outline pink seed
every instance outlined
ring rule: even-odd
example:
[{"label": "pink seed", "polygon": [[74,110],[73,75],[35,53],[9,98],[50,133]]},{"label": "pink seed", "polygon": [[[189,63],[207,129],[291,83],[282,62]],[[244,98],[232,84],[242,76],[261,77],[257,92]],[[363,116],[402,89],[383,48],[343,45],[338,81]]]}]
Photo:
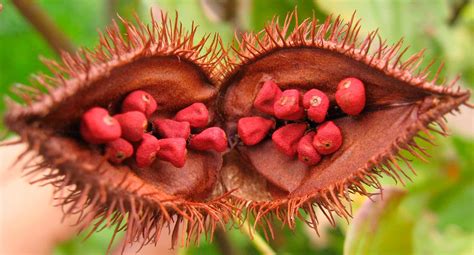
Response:
[{"label": "pink seed", "polygon": [[301,96],[298,90],[294,89],[290,89],[282,92],[281,97],[275,102],[274,107],[274,112],[275,116],[279,119],[286,120],[298,120],[304,118],[304,110],[301,104]]},{"label": "pink seed", "polygon": [[267,119],[260,117],[257,116],[253,117],[246,117],[239,119],[238,124],[238,134],[245,145],[254,145],[258,143],[263,140],[270,130],[275,124],[274,120]]},{"label": "pink seed", "polygon": [[122,138],[132,142],[136,142],[142,139],[143,134],[146,132],[148,124],[146,117],[142,112],[138,111],[131,111],[120,114],[114,115],[114,117],[119,123],[121,127],[122,131]]},{"label": "pink seed", "polygon": [[342,134],[339,128],[331,121],[326,121],[317,128],[317,132],[313,140],[313,145],[316,149],[321,155],[328,155],[333,153],[337,151],[341,147],[343,139],[342,138]]},{"label": "pink seed", "polygon": [[297,147],[298,159],[302,162],[309,166],[315,165],[320,162],[321,158],[320,154],[317,152],[312,143],[313,139],[315,135],[315,132],[310,132],[303,136],[298,143]]},{"label": "pink seed", "polygon": [[254,107],[258,110],[264,113],[271,114],[269,115],[274,115],[274,105],[277,100],[281,97],[282,92],[281,90],[275,82],[271,80],[266,80],[257,95],[254,101]]},{"label": "pink seed", "polygon": [[141,141],[136,150],[136,162],[138,167],[145,167],[149,166],[153,163],[156,158],[157,151],[161,148],[160,147],[158,139],[152,135],[144,133]]},{"label": "pink seed", "polygon": [[311,89],[304,94],[303,99],[303,105],[306,110],[307,108],[307,114],[309,119],[313,121],[318,123],[323,122],[327,114],[329,106],[329,100],[325,93],[319,90],[315,89]]},{"label": "pink seed", "polygon": [[335,95],[337,103],[343,112],[350,115],[357,115],[362,112],[362,111],[365,106],[366,101],[365,88],[363,82],[356,78],[351,77],[342,80],[339,82],[337,90]]},{"label": "pink seed", "polygon": [[140,90],[136,90],[127,95],[122,104],[122,112],[135,111],[139,111],[143,113],[148,117],[149,117],[156,111],[157,107],[157,103],[155,99],[148,93],[144,91]]},{"label": "pink seed", "polygon": [[164,139],[160,139],[159,144],[160,148],[157,153],[157,157],[162,160],[170,162],[172,164],[176,167],[181,168],[185,165],[187,152],[186,145],[186,140],[182,138],[168,138]]},{"label": "pink seed", "polygon": [[196,135],[190,139],[189,145],[192,149],[199,150],[214,150],[218,152],[224,152],[227,148],[227,137],[225,131],[218,127],[212,127],[206,129],[200,133]]},{"label": "pink seed", "polygon": [[202,128],[207,126],[209,121],[209,113],[207,107],[202,103],[195,103],[181,110],[176,114],[175,119],[176,121],[185,122],[189,122],[191,126],[191,127]]},{"label": "pink seed", "polygon": [[272,139],[277,149],[283,153],[291,157],[295,156],[297,148],[298,141],[302,138],[307,127],[307,124],[297,123],[292,123],[294,124],[289,124],[282,127],[276,130],[272,135]]},{"label": "pink seed", "polygon": [[110,162],[118,164],[122,162],[124,160],[132,156],[134,151],[133,147],[129,142],[124,139],[120,138],[117,138],[119,139],[113,141],[106,144],[106,151],[105,153],[107,157]]},{"label": "pink seed", "polygon": [[82,116],[81,121],[80,128],[80,132],[84,140],[92,144],[101,144],[113,141],[119,138],[122,132],[119,123],[115,119],[111,117],[106,109],[98,107],[94,107],[85,112]]},{"label": "pink seed", "polygon": [[166,138],[182,138],[186,140],[189,137],[190,133],[190,126],[189,122],[181,122],[169,119],[156,119],[153,121],[153,125],[155,130],[161,137]]}]

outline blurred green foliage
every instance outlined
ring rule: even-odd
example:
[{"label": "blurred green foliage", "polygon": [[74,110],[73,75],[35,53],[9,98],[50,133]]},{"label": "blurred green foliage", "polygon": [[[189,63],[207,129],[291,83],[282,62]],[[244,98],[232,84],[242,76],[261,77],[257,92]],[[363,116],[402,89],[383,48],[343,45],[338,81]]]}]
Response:
[{"label": "blurred green foliage", "polygon": [[[216,21],[209,12],[202,9],[202,1],[172,0],[110,1],[80,0],[68,1],[41,0],[36,1],[77,46],[93,47],[98,41],[96,29],[102,30],[110,23],[111,13],[117,12],[123,17],[132,19],[134,11],[145,20],[149,20],[149,11],[151,6],[171,12],[178,11],[181,21],[188,27],[193,19],[200,26],[199,33],[219,33],[227,45],[232,42],[235,26],[241,30],[258,31],[276,15],[283,17],[297,5],[300,20],[315,15],[320,21],[330,14],[341,14],[344,19],[349,19],[355,9],[362,20],[364,33],[378,28],[382,37],[393,43],[403,36],[407,45],[412,45],[408,53],[413,53],[423,48],[427,49],[427,59],[437,58],[444,61],[446,65],[444,73],[451,77],[461,72],[461,83],[465,86],[474,87],[474,59],[472,46],[474,41],[474,5],[471,0],[461,11],[452,25],[452,10],[462,1],[454,0],[389,1],[369,0],[356,1],[342,0],[329,1],[293,0],[254,0],[236,1],[236,17],[231,20]],[[327,227],[327,223],[321,226],[322,235],[320,239],[300,221],[293,230],[277,227],[276,239],[268,242],[278,254],[343,254],[343,247],[362,247],[366,254],[474,254],[474,170],[474,139],[455,134],[452,138],[437,139],[439,147],[429,150],[432,156],[429,164],[413,161],[418,176],[412,176],[415,182],[407,184],[408,191],[396,205],[386,208],[386,217],[381,217],[378,223],[380,226],[371,238],[378,241],[363,242],[356,238],[345,238],[348,224],[340,220],[335,228]],[[55,54],[32,27],[14,8],[7,0],[0,15],[0,95],[6,95],[9,87],[18,82],[27,84],[31,73],[48,72],[39,61],[38,56],[57,58]],[[81,237],[65,242],[58,247],[54,254],[104,254],[112,233],[109,229],[105,230],[82,242]],[[227,237],[239,254],[258,254],[258,250],[246,235],[235,229],[228,232]],[[200,247],[180,248],[179,254],[220,254],[216,243],[209,243],[203,240]],[[364,229],[348,226],[352,234],[364,235]],[[354,213],[365,199],[355,196]],[[390,253],[391,247],[400,247],[397,253]],[[389,185],[394,183],[385,177],[383,183]],[[3,101],[0,105],[0,115],[4,110]],[[212,9],[214,1],[207,1]],[[355,254],[348,248],[346,254]]]}]

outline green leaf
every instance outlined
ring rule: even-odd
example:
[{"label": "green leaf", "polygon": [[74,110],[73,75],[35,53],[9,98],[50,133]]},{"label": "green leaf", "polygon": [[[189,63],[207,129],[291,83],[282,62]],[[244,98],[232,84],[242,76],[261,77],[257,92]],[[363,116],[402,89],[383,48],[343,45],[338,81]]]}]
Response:
[{"label": "green leaf", "polygon": [[359,254],[363,255],[378,254],[412,254],[412,233],[413,223],[411,218],[405,215],[399,206],[406,194],[402,189],[389,187],[384,189],[383,199],[379,196],[374,198],[375,202],[367,200],[356,214],[349,227],[344,245],[344,254],[351,255]]}]

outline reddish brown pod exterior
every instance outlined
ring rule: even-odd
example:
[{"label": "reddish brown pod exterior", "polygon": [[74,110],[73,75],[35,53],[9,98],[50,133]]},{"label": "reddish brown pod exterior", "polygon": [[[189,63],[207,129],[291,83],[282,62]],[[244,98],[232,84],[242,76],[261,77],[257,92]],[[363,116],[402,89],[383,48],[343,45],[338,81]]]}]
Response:
[{"label": "reddish brown pod exterior", "polygon": [[92,144],[101,144],[113,141],[117,139],[121,136],[122,132],[121,128],[117,120],[116,120],[110,116],[107,110],[99,107],[94,107],[83,114],[80,127],[80,132],[83,138],[88,142]]},{"label": "reddish brown pod exterior", "polygon": [[335,96],[338,105],[344,113],[351,115],[357,115],[361,113],[364,108],[366,102],[365,87],[362,81],[358,79],[353,77],[349,77],[344,79],[339,82]]}]

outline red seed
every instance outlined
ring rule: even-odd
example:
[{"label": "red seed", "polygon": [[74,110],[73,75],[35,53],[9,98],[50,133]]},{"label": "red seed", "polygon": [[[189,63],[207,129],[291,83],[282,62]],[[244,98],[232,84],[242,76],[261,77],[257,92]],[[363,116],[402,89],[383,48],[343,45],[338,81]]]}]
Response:
[{"label": "red seed", "polygon": [[190,126],[189,122],[181,122],[169,119],[156,119],[153,121],[153,125],[155,130],[161,137],[166,138],[182,138],[186,140],[189,137],[190,133]]},{"label": "red seed", "polygon": [[261,112],[269,114],[274,115],[274,105],[277,100],[281,97],[282,92],[281,90],[275,82],[271,80],[266,80],[257,95],[254,101],[254,107]]},{"label": "red seed", "polygon": [[160,139],[159,144],[160,148],[157,153],[157,157],[162,160],[168,161],[176,167],[181,168],[185,165],[187,152],[186,145],[186,140],[182,138],[167,138],[165,139]]},{"label": "red seed", "polygon": [[209,117],[209,113],[207,107],[202,103],[195,103],[181,110],[176,114],[175,119],[176,121],[185,122],[189,122],[192,127],[201,128],[205,127],[208,125]]},{"label": "red seed", "polygon": [[156,158],[157,151],[160,150],[160,147],[158,139],[152,135],[148,134],[145,133],[139,145],[136,150],[136,162],[138,167],[145,167],[149,166],[153,163]]},{"label": "red seed", "polygon": [[157,103],[155,99],[148,93],[144,91],[140,90],[136,90],[127,95],[122,104],[122,112],[135,111],[139,111],[143,113],[148,117],[149,117],[156,111],[157,107]]},{"label": "red seed", "polygon": [[283,153],[291,157],[295,156],[298,142],[303,136],[307,126],[306,124],[298,123],[292,123],[294,124],[289,124],[282,127],[276,130],[272,135],[272,139],[277,149]]},{"label": "red seed", "polygon": [[218,152],[224,152],[227,148],[227,137],[225,131],[220,128],[216,127],[212,127],[206,129],[200,133],[196,135],[191,138],[189,144],[192,149],[201,150],[214,150]]},{"label": "red seed", "polygon": [[270,130],[276,123],[272,120],[256,116],[254,117],[246,117],[239,119],[238,124],[238,134],[242,141],[246,145],[254,145],[258,143],[263,140]]},{"label": "red seed", "polygon": [[82,116],[80,127],[80,132],[84,140],[92,144],[101,144],[113,141],[117,139],[121,136],[121,128],[117,120],[111,117],[106,109],[98,107],[94,107],[85,112]]},{"label": "red seed", "polygon": [[121,127],[122,131],[122,138],[132,142],[136,142],[142,139],[143,134],[146,132],[148,124],[146,117],[142,112],[138,111],[131,111],[120,114],[114,115],[114,117],[119,123]]},{"label": "red seed", "polygon": [[309,166],[315,165],[320,162],[321,159],[321,155],[317,152],[312,143],[313,139],[315,135],[315,132],[310,132],[303,136],[298,143],[297,147],[298,159],[302,162]]},{"label": "red seed", "polygon": [[343,112],[350,115],[358,115],[363,109],[365,105],[366,101],[365,89],[364,84],[360,80],[356,78],[350,77],[343,80],[339,82],[337,90],[335,95],[337,103]]},{"label": "red seed", "polygon": [[314,121],[318,123],[323,122],[327,114],[329,106],[329,100],[325,93],[319,90],[315,89],[311,89],[304,94],[303,99],[303,105],[306,110],[307,108],[307,114],[309,119]]},{"label": "red seed", "polygon": [[129,142],[122,138],[113,141],[106,144],[106,153],[105,153],[107,157],[110,162],[118,164],[122,162],[124,160],[132,156],[134,151],[133,146]]},{"label": "red seed", "polygon": [[298,90],[294,89],[290,89],[282,92],[281,97],[275,102],[274,107],[274,113],[277,118],[285,120],[298,120],[304,118],[304,110],[301,104],[301,96]]},{"label": "red seed", "polygon": [[313,145],[320,154],[325,155],[332,154],[340,148],[342,144],[342,134],[339,128],[332,121],[328,121],[323,123],[317,128],[317,132],[313,140]]}]

